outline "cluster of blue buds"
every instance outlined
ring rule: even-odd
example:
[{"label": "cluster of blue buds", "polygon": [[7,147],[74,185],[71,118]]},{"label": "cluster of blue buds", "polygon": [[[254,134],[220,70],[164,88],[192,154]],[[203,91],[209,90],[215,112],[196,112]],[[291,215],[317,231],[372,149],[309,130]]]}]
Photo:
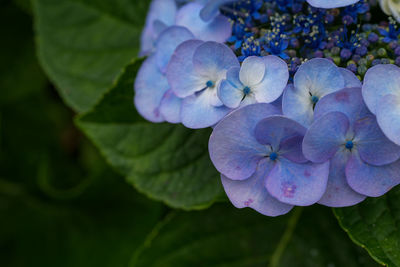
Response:
[{"label": "cluster of blue buds", "polygon": [[372,24],[370,9],[378,7],[367,0],[215,0],[174,1],[153,0],[142,37],[142,54],[146,56],[135,82],[135,105],[141,115],[152,122],[182,123],[186,127],[194,129],[214,127],[209,142],[210,159],[221,174],[222,184],[231,202],[238,208],[249,207],[265,215],[276,216],[287,213],[295,206],[307,206],[317,203],[331,207],[342,207],[354,205],[369,197],[381,196],[400,183],[400,67],[400,48],[398,24],[392,19],[376,24]]}]

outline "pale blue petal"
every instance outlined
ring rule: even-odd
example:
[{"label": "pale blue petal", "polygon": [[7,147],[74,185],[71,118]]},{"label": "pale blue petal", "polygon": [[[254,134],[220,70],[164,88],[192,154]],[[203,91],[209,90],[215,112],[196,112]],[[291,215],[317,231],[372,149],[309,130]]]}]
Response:
[{"label": "pale blue petal", "polygon": [[267,160],[261,160],[257,168],[257,171],[249,178],[242,181],[232,180],[223,175],[221,175],[222,184],[227,195],[234,206],[238,208],[244,208],[248,207],[268,216],[277,216],[285,214],[291,210],[293,206],[281,202],[272,197],[264,186],[266,177],[273,167],[273,163]]},{"label": "pale blue petal", "polygon": [[[270,145],[273,147],[274,151],[278,151],[281,147],[282,143],[288,142],[287,145],[292,143],[288,140],[294,137],[299,137],[303,138],[306,132],[306,128],[301,125],[295,121],[283,116],[279,115],[274,115],[266,118],[262,120],[257,124],[254,132],[257,139],[259,143],[266,145]],[[286,150],[285,153],[289,153],[290,151],[289,147],[284,146]],[[297,146],[293,148],[298,148]],[[297,154],[299,153],[293,152]],[[301,152],[301,146],[300,149]]]},{"label": "pale blue petal", "polygon": [[368,109],[364,103],[361,92],[361,88],[346,88],[339,91],[327,95],[320,100],[316,105],[314,111],[314,120],[316,120],[328,113],[336,111],[344,113],[350,121],[351,125],[357,120],[371,114]]},{"label": "pale blue petal", "polygon": [[217,123],[225,116],[229,113],[230,109],[224,106],[219,107],[215,107],[213,104],[215,98],[214,91],[217,89],[206,89],[201,92],[195,94],[185,98],[183,101],[181,111],[181,119],[183,124],[188,128],[197,129],[211,127]]},{"label": "pale blue petal", "polygon": [[155,56],[156,54],[157,63],[161,71],[165,72],[172,55],[177,47],[182,43],[187,40],[194,39],[194,35],[187,29],[183,27],[177,26],[171,26],[162,32],[157,40],[156,45],[156,51]]},{"label": "pale blue petal", "polygon": [[343,89],[345,85],[344,79],[338,67],[328,59],[318,58],[314,58],[302,64],[299,68],[294,77],[294,85],[298,90],[308,92],[320,98],[320,99],[327,94]]},{"label": "pale blue petal", "polygon": [[173,90],[168,90],[164,95],[159,109],[161,114],[166,121],[172,123],[177,123],[181,122],[180,116],[180,112],[182,103],[182,99],[177,97],[172,91]]},{"label": "pale blue petal", "polygon": [[294,163],[283,158],[280,158],[273,169],[268,176],[266,182],[266,187],[271,195],[280,201],[291,205],[306,206],[311,205],[319,201],[326,189],[329,171],[329,161],[322,164],[307,163],[303,164]]},{"label": "pale blue petal", "polygon": [[354,143],[356,143],[356,147],[362,160],[369,164],[375,165],[379,166],[388,164],[398,160],[400,157],[400,146],[398,146],[389,140],[387,138],[383,133],[379,127],[374,116],[371,115],[357,121],[354,126],[355,138]]},{"label": "pale blue petal", "polygon": [[326,206],[333,207],[342,207],[351,206],[361,202],[367,197],[356,192],[348,185],[345,172],[346,165],[350,156],[351,151],[342,149],[336,153],[334,157],[330,161],[330,167],[327,188],[323,196],[318,203]]},{"label": "pale blue petal", "polygon": [[335,8],[342,7],[354,4],[360,1],[358,0],[307,0],[307,1],[311,6],[319,8]]},{"label": "pale blue petal", "polygon": [[350,186],[356,191],[361,194],[372,197],[378,197],[384,194],[400,183],[400,160],[388,165],[380,166],[373,166],[363,162],[355,152],[350,159],[347,165],[346,170],[346,174],[347,180]]},{"label": "pale blue petal", "polygon": [[210,0],[206,2],[208,2],[201,11],[200,15],[201,19],[205,21],[209,21],[214,18],[219,14],[219,7],[225,4],[232,2],[238,1],[240,0]]},{"label": "pale blue petal", "polygon": [[240,70],[239,74],[239,78],[242,84],[251,88],[253,86],[258,84],[263,80],[266,69],[266,67],[263,60],[259,57],[254,56],[250,56],[245,59],[242,64]]},{"label": "pale blue petal", "polygon": [[157,66],[156,58],[153,56],[149,56],[143,63],[136,77],[135,83],[134,87],[135,91],[134,101],[136,108],[141,115],[146,119],[153,122],[161,122],[165,120],[160,113],[159,107],[161,102],[162,98],[169,87],[166,77],[160,72]]},{"label": "pale blue petal", "polygon": [[349,121],[346,115],[340,112],[332,112],[323,116],[314,122],[308,130],[303,141],[303,150],[304,156],[312,162],[321,163],[328,160],[334,156],[342,144],[345,144],[346,140],[346,134],[349,128]]},{"label": "pale blue petal", "polygon": [[262,57],[265,65],[265,74],[262,80],[259,84],[254,87],[254,92],[257,102],[264,103],[270,103],[274,101],[279,98],[282,94],[287,85],[289,77],[288,66],[283,60],[276,56],[270,56]]},{"label": "pale blue petal", "polygon": [[141,37],[141,44],[140,55],[143,56],[147,55],[154,50],[155,42],[160,32],[153,26],[155,26],[154,22],[158,20],[162,23],[167,26],[171,26],[175,23],[175,19],[177,8],[175,0],[153,0],[150,6],[149,11],[146,18],[146,23],[143,31]]},{"label": "pale blue petal", "polygon": [[223,80],[217,90],[219,98],[224,105],[230,108],[236,108],[240,105],[242,100],[244,97],[243,86],[239,80],[239,67],[233,67],[227,71],[227,76],[226,80]]},{"label": "pale blue petal", "polygon": [[376,114],[378,109],[378,105],[382,98],[383,97],[388,94],[391,94],[400,96],[400,68],[394,65],[387,64],[383,65],[377,65],[369,69],[365,75],[362,90],[363,97],[366,104],[372,113]]},{"label": "pale blue petal", "polygon": [[286,88],[283,95],[282,102],[282,110],[284,115],[298,122],[304,126],[309,127],[313,120],[313,104],[310,97],[309,93],[303,90],[299,90],[290,84]]},{"label": "pale blue petal", "polygon": [[205,42],[197,48],[193,56],[193,60],[194,68],[199,75],[205,76],[209,78],[215,83],[219,80],[226,79],[226,73],[230,68],[235,67],[240,67],[239,61],[236,56],[230,48],[224,44],[213,42]]},{"label": "pale blue petal", "polygon": [[176,50],[172,56],[167,69],[166,75],[169,84],[173,92],[179,97],[183,98],[191,95],[198,91],[203,90],[206,86],[207,79],[201,79],[203,78],[198,76],[194,70],[192,58],[196,49],[204,42],[196,40],[190,40],[185,42],[178,46]]},{"label": "pale blue petal", "polygon": [[345,68],[339,68],[340,71],[344,79],[346,88],[355,88],[353,87],[361,88],[362,84],[361,82],[353,72]]},{"label": "pale blue petal", "polygon": [[236,180],[243,180],[249,178],[256,170],[258,162],[266,156],[270,151],[265,145],[259,144],[254,135],[255,127],[259,121],[271,115],[278,114],[278,110],[274,106],[267,104],[255,104],[244,107],[232,112],[216,125],[210,138],[209,145],[209,149],[210,157],[216,168],[219,172],[231,179]]},{"label": "pale blue petal", "polygon": [[400,97],[390,94],[382,98],[379,104],[379,108],[377,110],[377,120],[380,127],[384,133],[390,140],[400,146]]},{"label": "pale blue petal", "polygon": [[183,26],[189,29],[196,37],[198,39],[205,41],[213,41],[223,43],[231,36],[232,32],[232,26],[227,17],[220,15],[218,15],[211,20],[207,22],[200,18],[200,13],[204,5],[197,3],[188,3],[179,9],[176,16],[176,25]]}]

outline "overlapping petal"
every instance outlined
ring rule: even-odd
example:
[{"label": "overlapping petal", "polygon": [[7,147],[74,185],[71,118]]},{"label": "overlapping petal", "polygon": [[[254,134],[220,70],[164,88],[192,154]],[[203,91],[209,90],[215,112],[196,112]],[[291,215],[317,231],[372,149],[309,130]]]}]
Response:
[{"label": "overlapping petal", "polygon": [[182,26],[187,28],[199,39],[204,41],[208,41],[225,42],[231,35],[232,31],[232,27],[227,17],[220,15],[215,16],[215,17],[208,21],[204,21],[200,16],[200,13],[204,6],[199,3],[193,2],[185,5],[178,10],[176,17],[176,25]]},{"label": "overlapping petal", "polygon": [[193,65],[193,61],[192,61],[195,50],[204,42],[197,40],[190,40],[185,42],[178,46],[176,50],[172,56],[167,69],[166,75],[169,84],[173,92],[179,97],[183,98],[191,95],[205,88],[206,79],[196,76]]},{"label": "overlapping petal", "polygon": [[296,88],[291,84],[286,87],[283,95],[282,102],[282,108],[283,114],[296,121],[303,125],[303,126],[308,127],[311,125],[314,116],[313,105],[311,98],[308,92]]},{"label": "overlapping petal", "polygon": [[219,7],[225,4],[227,4],[233,2],[238,1],[240,0],[209,0],[202,10],[201,9],[200,16],[204,21],[209,21],[219,14]]},{"label": "overlapping petal", "polygon": [[182,104],[182,99],[177,97],[172,91],[173,90],[168,90],[164,95],[161,101],[160,105],[159,110],[164,119],[168,122],[173,123],[177,123],[181,122],[180,113],[181,108]]},{"label": "overlapping petal", "polygon": [[300,164],[295,163],[283,158],[280,158],[270,173],[266,181],[266,186],[270,194],[282,202],[293,205],[304,206],[312,205],[313,204],[320,200],[326,189],[329,171],[329,161],[321,164],[307,163]]},{"label": "overlapping petal", "polygon": [[194,36],[187,28],[178,26],[171,26],[161,33],[156,43],[156,50],[155,55],[157,59],[157,63],[159,68],[162,72],[165,72],[168,64],[174,52],[178,45],[179,45],[185,41],[192,39],[194,39]]},{"label": "overlapping petal", "polygon": [[395,95],[389,94],[382,98],[379,104],[379,108],[377,111],[377,120],[380,127],[387,137],[393,142],[400,146],[400,95]]},{"label": "overlapping petal", "polygon": [[400,96],[400,68],[394,65],[387,64],[385,65],[377,65],[369,69],[365,75],[362,90],[363,97],[366,104],[372,113],[377,114],[378,109],[382,107],[379,103],[384,96],[391,94]]},{"label": "overlapping petal", "polygon": [[315,107],[314,114],[314,119],[316,120],[328,113],[336,111],[344,113],[349,119],[351,124],[357,120],[365,117],[371,114],[366,106],[363,101],[361,90],[361,88],[346,88],[336,92],[327,95],[320,100]]},{"label": "overlapping petal", "polygon": [[259,161],[265,157],[270,152],[266,146],[259,143],[254,136],[254,131],[257,123],[268,116],[278,114],[278,109],[269,104],[255,104],[244,107],[233,112],[220,121],[214,129],[209,142],[209,151],[211,159],[218,171],[229,178],[235,180],[244,180],[250,177],[256,170]]},{"label": "overlapping petal", "polygon": [[361,159],[357,153],[354,153],[347,164],[346,171],[347,180],[350,186],[356,191],[361,194],[372,197],[378,197],[384,194],[397,185],[400,184],[400,161],[395,162],[387,165],[381,166],[374,166],[366,163]]},{"label": "overlapping petal", "polygon": [[345,86],[347,88],[361,88],[362,84],[361,82],[353,72],[345,68],[339,68],[340,71],[344,79],[345,83],[344,87]]},{"label": "overlapping petal", "polygon": [[239,78],[241,82],[243,85],[251,87],[260,83],[263,79],[266,71],[266,67],[262,58],[253,56],[249,57],[247,57],[243,62],[239,72]]},{"label": "overlapping petal", "polygon": [[351,206],[361,202],[367,197],[356,192],[348,185],[345,172],[346,167],[348,160],[351,155],[351,152],[343,148],[334,155],[330,161],[330,165],[329,174],[326,191],[322,197],[318,202],[320,204],[332,207],[342,207]]},{"label": "overlapping petal", "polygon": [[303,152],[306,158],[313,162],[320,163],[327,161],[333,157],[339,149],[341,145],[345,143],[346,139],[346,135],[350,125],[349,120],[346,115],[340,112],[330,112],[314,122],[308,130],[303,141]]},{"label": "overlapping petal", "polygon": [[355,122],[354,128],[355,136],[355,140],[354,140],[357,145],[357,149],[362,160],[367,163],[377,166],[385,165],[397,161],[400,157],[400,146],[396,145],[388,139],[383,133],[376,122],[376,118],[372,116],[368,116]]},{"label": "overlapping petal", "polygon": [[260,160],[260,162],[255,173],[248,179],[241,181],[232,180],[223,175],[221,177],[222,184],[227,195],[235,207],[240,208],[249,207],[267,216],[276,216],[285,214],[291,210],[293,206],[281,202],[271,196],[265,187],[265,180],[268,174],[274,166],[272,162],[267,159]]},{"label": "overlapping petal", "polygon": [[146,59],[143,63],[138,73],[136,78],[134,87],[135,91],[135,95],[134,99],[135,105],[139,113],[146,119],[153,122],[160,122],[165,121],[161,114],[159,108],[162,99],[165,93],[169,88],[168,82],[164,75],[159,71],[156,61],[156,57],[153,55]]}]

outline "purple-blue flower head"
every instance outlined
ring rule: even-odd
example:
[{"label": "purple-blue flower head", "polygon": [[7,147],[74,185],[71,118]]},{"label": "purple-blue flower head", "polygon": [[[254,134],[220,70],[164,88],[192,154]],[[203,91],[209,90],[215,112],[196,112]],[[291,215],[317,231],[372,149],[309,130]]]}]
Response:
[{"label": "purple-blue flower head", "polygon": [[183,98],[181,113],[181,119],[183,124],[189,128],[204,128],[212,126],[222,119],[230,110],[228,107],[224,106],[217,94],[217,90],[222,80],[226,78],[227,71],[231,68],[240,66],[237,58],[230,48],[223,44],[214,42],[204,42],[197,40],[191,40],[183,43],[177,48],[168,66],[167,73],[168,82],[172,90],[178,97]]},{"label": "purple-blue flower head", "polygon": [[342,7],[354,4],[360,1],[361,0],[307,0],[307,1],[311,6],[319,8],[335,8]]},{"label": "purple-blue flower head", "polygon": [[365,76],[362,91],[363,97],[366,104],[371,112],[376,115],[379,126],[389,139],[398,145],[400,145],[400,68],[394,65],[389,64],[385,65],[377,65],[369,69]]},{"label": "purple-blue flower head", "polygon": [[253,56],[245,59],[241,67],[235,67],[228,70],[226,79],[222,81],[220,86],[218,89],[218,95],[223,104],[230,108],[235,108],[254,103],[270,103],[279,98],[286,86],[289,76],[288,68],[286,62],[275,56],[257,57]]},{"label": "purple-blue flower head", "polygon": [[308,161],[302,154],[301,142],[307,129],[295,121],[281,115],[278,109],[271,104],[259,103],[246,106],[235,111],[224,118],[214,129],[209,142],[209,150],[211,159],[221,175],[222,182],[225,190],[232,203],[239,208],[250,207],[265,215],[275,216],[287,213],[293,205],[306,206],[317,202],[325,192],[328,175],[329,163],[315,164]]},{"label": "purple-blue flower head", "polygon": [[283,114],[297,121],[306,127],[312,124],[314,113],[314,108],[317,102],[326,95],[333,92],[343,89],[345,86],[345,80],[339,68],[329,60],[320,58],[315,58],[303,63],[299,68],[294,77],[294,84],[287,87],[283,96]]},{"label": "purple-blue flower head", "polygon": [[400,183],[400,147],[389,140],[378,127],[376,119],[369,111],[363,101],[361,88],[346,88],[328,95],[319,101],[315,108],[315,120],[307,131],[302,144],[304,156],[314,163],[330,162],[329,178],[326,192],[318,203],[334,207],[350,206],[360,202],[367,196],[375,197],[383,195],[394,186]]}]

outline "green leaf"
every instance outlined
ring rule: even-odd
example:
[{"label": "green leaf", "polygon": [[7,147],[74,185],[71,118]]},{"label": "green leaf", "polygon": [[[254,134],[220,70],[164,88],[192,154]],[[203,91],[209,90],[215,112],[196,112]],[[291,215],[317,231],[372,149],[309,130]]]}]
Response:
[{"label": "green leaf", "polygon": [[390,267],[400,266],[400,208],[399,204],[400,200],[400,188],[392,189],[388,194],[379,198],[369,198],[361,204],[352,207],[336,209],[334,211],[343,229],[347,232],[354,242],[365,248],[375,260],[383,264]]},{"label": "green leaf", "polygon": [[334,217],[327,208],[318,207],[298,208],[287,215],[275,218],[267,217],[250,210],[238,210],[221,203],[206,211],[185,213],[177,212],[171,214],[162,222],[157,225],[149,235],[145,243],[136,253],[133,258],[130,266],[166,266],[265,266],[276,267],[280,266],[301,267],[341,266],[352,267],[378,266],[363,250],[352,243],[338,225]]},{"label": "green leaf", "polygon": [[210,130],[189,130],[181,125],[163,124],[155,124],[144,120],[135,110],[132,102],[133,98],[133,80],[141,62],[137,61],[128,67],[116,86],[108,93],[104,97],[100,103],[90,112],[81,117],[77,122],[81,128],[100,150],[109,163],[122,174],[127,177],[127,181],[131,183],[140,191],[155,199],[163,201],[173,207],[188,209],[197,209],[209,206],[214,200],[220,196],[222,191],[219,176],[209,159],[207,146]]},{"label": "green leaf", "polygon": [[41,63],[47,74],[57,87],[61,95],[67,104],[77,111],[80,112],[89,110],[115,81],[119,76],[126,65],[137,55],[138,51],[140,36],[150,0],[141,1],[121,0],[33,0],[36,25],[38,52]]}]

